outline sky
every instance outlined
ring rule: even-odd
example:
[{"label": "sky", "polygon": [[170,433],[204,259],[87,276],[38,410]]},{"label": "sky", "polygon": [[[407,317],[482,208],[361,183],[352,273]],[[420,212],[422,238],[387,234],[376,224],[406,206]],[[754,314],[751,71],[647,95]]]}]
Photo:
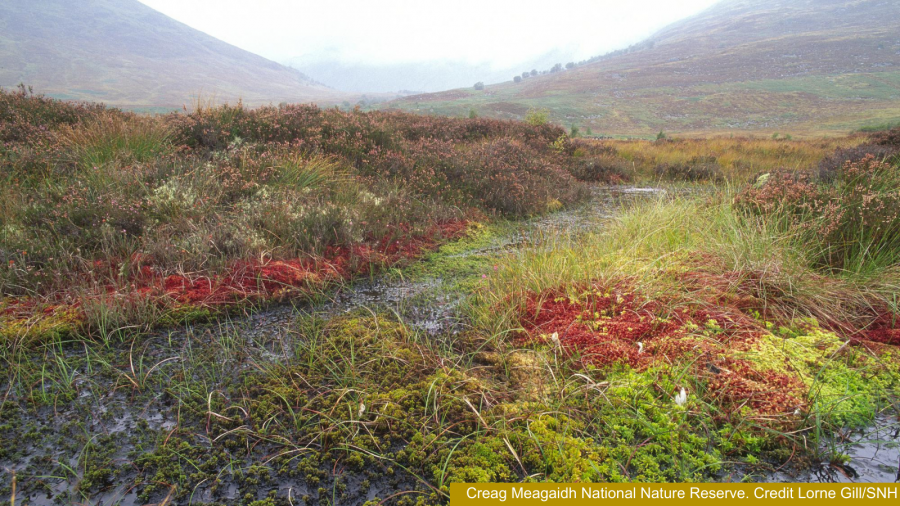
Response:
[{"label": "sky", "polygon": [[145,4],[181,22],[241,48],[279,62],[300,58],[305,61],[325,60],[379,65],[439,61],[454,61],[469,64],[486,64],[496,69],[512,67],[554,51],[568,55],[577,61],[635,44],[669,23],[696,13],[714,4],[716,0],[405,0],[141,0]]}]

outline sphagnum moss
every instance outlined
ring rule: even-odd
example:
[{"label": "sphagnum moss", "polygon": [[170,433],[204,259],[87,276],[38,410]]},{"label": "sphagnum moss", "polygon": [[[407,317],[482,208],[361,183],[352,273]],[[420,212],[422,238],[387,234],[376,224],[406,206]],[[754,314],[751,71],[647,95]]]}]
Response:
[{"label": "sphagnum moss", "polygon": [[[898,396],[896,351],[891,346],[869,340],[866,328],[853,331],[846,324],[848,316],[869,323],[871,316],[850,313],[852,307],[891,307],[878,286],[896,284],[894,271],[883,271],[875,286],[860,286],[858,281],[817,271],[797,249],[797,243],[763,221],[742,218],[723,197],[678,198],[636,205],[601,233],[545,240],[543,245],[517,252],[499,263],[498,273],[481,289],[473,310],[482,330],[507,345],[524,344],[567,359],[569,373],[587,375],[592,385],[603,385],[604,404],[583,409],[606,422],[588,432],[602,435],[611,422],[615,428],[602,444],[627,436],[609,448],[609,454],[625,458],[619,470],[624,478],[663,480],[713,479],[731,468],[725,462],[743,460],[752,465],[783,461],[811,438],[824,438],[833,427],[865,425]],[[630,409],[645,421],[636,426],[608,411],[611,407]],[[825,330],[812,316],[824,316],[829,323],[844,322]],[[636,444],[639,449],[623,457],[622,450]],[[618,355],[608,348],[613,344],[624,347]],[[615,331],[618,341],[603,347]],[[610,354],[609,360],[597,360],[600,352]],[[640,389],[652,377],[651,389]],[[565,375],[557,364],[554,375]]]},{"label": "sphagnum moss", "polygon": [[[340,502],[355,502],[354,488],[343,488],[331,472],[337,467],[366,478],[372,491],[404,487],[420,490],[422,503],[444,503],[449,483],[461,480],[489,481],[522,479],[563,481],[684,479],[710,476],[718,461],[704,456],[712,442],[683,434],[686,414],[654,389],[668,374],[655,371],[614,377],[606,390],[585,389],[582,380],[569,378],[559,394],[545,387],[539,399],[506,388],[503,367],[467,370],[442,364],[441,355],[418,341],[401,325],[389,318],[353,316],[322,322],[305,322],[300,328],[291,363],[241,370],[232,384],[222,383],[220,393],[179,395],[180,422],[174,429],[135,431],[134,436],[143,450],[132,455],[134,474],[127,475],[144,501],[170,494],[183,500],[198,488],[214,498],[224,482],[235,483],[244,502],[251,503],[278,483],[291,482],[318,501],[335,494]],[[107,446],[100,440],[90,443],[88,468],[97,470],[79,481],[85,493],[100,493],[114,476],[104,474]],[[172,393],[182,387],[173,367],[150,381],[167,382]],[[204,366],[201,358],[193,381],[202,380]],[[559,364],[561,374],[576,374],[567,364]],[[660,460],[668,452],[674,452],[674,460]]]}]

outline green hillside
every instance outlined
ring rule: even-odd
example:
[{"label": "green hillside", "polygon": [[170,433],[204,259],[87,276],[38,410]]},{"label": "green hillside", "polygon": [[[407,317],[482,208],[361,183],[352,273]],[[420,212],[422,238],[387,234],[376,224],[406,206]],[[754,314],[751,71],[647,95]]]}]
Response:
[{"label": "green hillside", "polygon": [[660,132],[742,132],[823,133],[843,131],[900,119],[900,4],[875,0],[824,0],[726,0],[698,15],[672,25],[635,47],[568,70],[487,87],[482,91],[468,89],[408,97],[391,103],[391,107],[425,113],[460,115],[474,109],[478,115],[503,118],[523,118],[530,108],[547,108],[554,122],[597,134],[646,136]]}]

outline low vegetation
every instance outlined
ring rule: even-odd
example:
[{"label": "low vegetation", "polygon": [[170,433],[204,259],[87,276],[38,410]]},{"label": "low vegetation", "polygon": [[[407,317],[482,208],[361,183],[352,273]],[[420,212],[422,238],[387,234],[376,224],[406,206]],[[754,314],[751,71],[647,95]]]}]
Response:
[{"label": "low vegetation", "polygon": [[24,90],[1,93],[3,181],[0,202],[0,294],[13,298],[4,302],[7,324],[2,336],[19,339],[22,328],[32,328],[28,335],[44,332],[46,316],[60,319],[60,329],[70,329],[73,317],[89,329],[97,326],[88,307],[112,293],[167,314],[183,301],[205,305],[247,302],[279,296],[291,290],[312,288],[391,265],[458,234],[466,221],[483,216],[527,216],[573,204],[587,193],[570,171],[572,150],[562,128],[488,120],[452,120],[393,113],[344,112],[307,106],[268,107],[251,110],[238,106],[198,107],[192,113],[150,118],[90,105],[73,105],[35,96]]},{"label": "low vegetation", "polygon": [[[57,501],[272,505],[293,504],[444,504],[452,481],[723,481],[763,479],[776,469],[799,469],[821,462],[849,474],[849,456],[836,433],[900,415],[900,314],[897,130],[833,140],[732,139],[633,141],[572,139],[535,110],[529,123],[324,110],[308,107],[197,106],[193,112],[146,118],[103,107],[56,102],[21,91],[0,93],[0,261],[0,495],[24,501],[47,495]],[[382,291],[403,291],[395,307],[340,302],[359,279]],[[617,184],[650,181],[662,188],[621,205],[609,203]],[[431,332],[408,315],[449,312],[454,323]]]},{"label": "low vegetation", "polygon": [[[692,139],[664,137],[656,141],[636,140],[603,140],[577,139],[573,141],[578,152],[603,156],[623,172],[639,179],[667,181],[730,183],[731,187],[742,185],[760,174],[781,168],[800,171],[816,167],[827,158],[834,156],[836,150],[848,151],[865,142],[865,137],[853,137],[803,141],[746,137],[715,137],[708,139]],[[847,158],[842,154],[836,157],[842,164]],[[869,147],[864,153],[869,153],[876,148]]]}]

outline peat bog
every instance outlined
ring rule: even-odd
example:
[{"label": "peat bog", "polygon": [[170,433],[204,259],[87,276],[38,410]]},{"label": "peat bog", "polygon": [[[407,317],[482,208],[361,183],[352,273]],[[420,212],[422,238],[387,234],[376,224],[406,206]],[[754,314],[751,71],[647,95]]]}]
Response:
[{"label": "peat bog", "polygon": [[461,481],[578,481],[893,480],[897,477],[900,373],[900,177],[897,130],[819,141],[759,139],[661,139],[655,142],[576,139],[550,124],[284,106],[276,107],[200,106],[189,113],[147,117],[98,106],[54,101],[22,91],[0,93],[0,494],[22,504],[446,504],[449,483]]}]

